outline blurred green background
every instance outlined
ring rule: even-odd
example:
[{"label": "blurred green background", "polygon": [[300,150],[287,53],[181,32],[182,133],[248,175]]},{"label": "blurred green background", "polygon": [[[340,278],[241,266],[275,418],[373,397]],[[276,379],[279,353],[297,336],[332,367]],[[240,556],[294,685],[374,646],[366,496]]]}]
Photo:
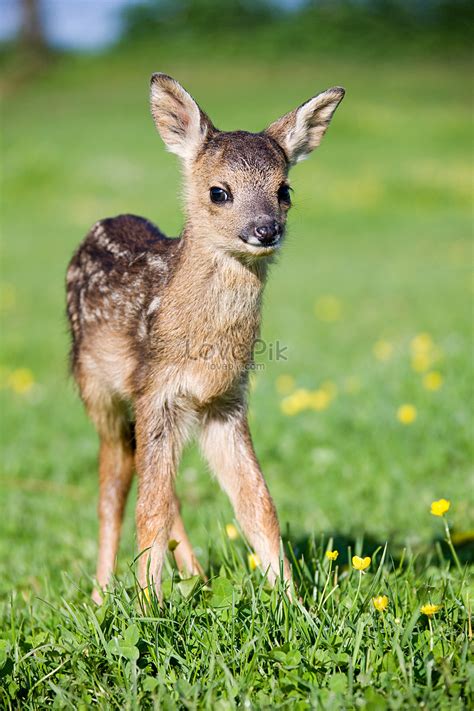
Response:
[{"label": "blurred green background", "polygon": [[[289,237],[279,264],[273,268],[265,299],[263,338],[286,345],[287,361],[260,357],[251,398],[251,420],[256,448],[286,532],[294,543],[309,535],[333,534],[424,547],[439,529],[428,513],[431,500],[442,496],[451,500],[450,518],[458,535],[473,528],[472,465],[472,231],[470,197],[472,182],[472,96],[469,91],[472,60],[467,40],[470,20],[467,2],[354,2],[275,4],[203,1],[154,3],[126,8],[121,40],[106,50],[84,54],[51,47],[41,34],[29,31],[2,47],[2,110],[1,385],[2,451],[0,481],[0,591],[25,587],[44,592],[65,571],[74,578],[94,572],[97,528],[96,436],[67,375],[68,334],[64,312],[64,274],[69,257],[94,221],[126,211],[146,216],[171,235],[178,234],[182,223],[179,168],[174,157],[166,153],[148,113],[148,79],[153,71],[165,71],[178,79],[196,98],[220,129],[258,130],[329,85],[344,85],[347,93],[319,150],[293,171],[294,205],[289,221]],[[229,505],[192,447],[182,463],[178,483],[185,521],[205,563],[207,544],[232,517]],[[129,504],[120,562],[122,572],[134,556],[133,502]],[[303,408],[300,389],[322,392],[319,409]]]}]

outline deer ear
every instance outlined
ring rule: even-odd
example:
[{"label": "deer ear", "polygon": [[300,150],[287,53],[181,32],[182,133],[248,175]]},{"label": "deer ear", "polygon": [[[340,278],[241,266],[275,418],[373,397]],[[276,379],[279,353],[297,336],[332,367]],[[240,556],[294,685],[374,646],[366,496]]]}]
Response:
[{"label": "deer ear", "polygon": [[342,87],[334,87],[314,97],[291,112],[274,122],[266,129],[266,133],[280,144],[286,154],[291,166],[306,158],[311,151],[319,145],[337,107],[346,93]]},{"label": "deer ear", "polygon": [[156,127],[168,150],[178,155],[185,161],[190,161],[196,156],[207,137],[216,130],[207,116],[199,107],[195,101],[176,80],[167,75],[160,73],[154,73],[151,78],[151,90],[150,94],[151,110]]}]

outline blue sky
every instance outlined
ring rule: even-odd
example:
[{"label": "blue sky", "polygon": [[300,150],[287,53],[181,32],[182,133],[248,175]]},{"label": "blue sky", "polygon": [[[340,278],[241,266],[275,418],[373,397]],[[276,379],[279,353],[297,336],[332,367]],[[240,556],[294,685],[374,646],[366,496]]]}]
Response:
[{"label": "blue sky", "polygon": [[[119,35],[121,29],[120,12],[126,6],[137,2],[140,0],[40,0],[43,13],[43,22],[46,34],[51,44],[55,47],[88,50],[98,49],[112,43]],[[20,20],[19,0],[0,0],[0,41],[14,37],[18,31]]]},{"label": "blue sky", "polygon": [[[40,0],[43,13],[43,22],[46,34],[50,43],[59,48],[74,49],[88,51],[103,48],[114,42],[121,32],[121,10],[128,5],[139,4],[144,0]],[[17,34],[20,22],[20,15],[19,0],[0,0],[0,41],[13,38]],[[297,6],[303,0],[274,0],[276,4],[284,5],[288,7]]]}]

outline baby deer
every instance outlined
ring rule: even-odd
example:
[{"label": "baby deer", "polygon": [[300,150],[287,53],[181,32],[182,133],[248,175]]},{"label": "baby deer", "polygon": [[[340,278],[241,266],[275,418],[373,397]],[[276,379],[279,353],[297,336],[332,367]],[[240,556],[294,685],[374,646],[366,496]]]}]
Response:
[{"label": "baby deer", "polygon": [[[247,420],[247,381],[253,358],[253,347],[259,333],[262,295],[269,265],[282,244],[287,213],[291,205],[288,172],[290,167],[307,156],[319,144],[345,91],[335,87],[315,96],[259,133],[219,131],[179,82],[160,72],[151,77],[151,109],[155,125],[168,149],[182,158],[185,186],[185,225],[179,239],[168,238],[155,226],[141,217],[126,214],[96,222],[74,255],[67,271],[67,311],[72,335],[71,366],[83,401],[100,437],[99,552],[96,578],[99,586],[105,590],[114,568],[124,508],[134,469],[138,476],[136,522],[139,551],[139,583],[144,587],[152,580],[159,596],[163,561],[170,538],[180,542],[174,552],[179,569],[190,574],[202,573],[185,532],[173,483],[183,446],[190,434],[197,428],[202,451],[232,503],[240,525],[272,583],[280,573],[280,533],[276,512],[253,448]],[[291,580],[287,559],[281,562],[285,582]],[[98,589],[93,599],[101,601]]]}]

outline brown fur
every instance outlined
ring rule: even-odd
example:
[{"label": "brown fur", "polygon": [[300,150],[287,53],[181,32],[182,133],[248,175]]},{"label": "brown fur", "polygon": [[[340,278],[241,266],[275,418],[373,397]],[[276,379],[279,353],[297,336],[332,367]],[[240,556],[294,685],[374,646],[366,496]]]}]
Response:
[{"label": "brown fur", "polygon": [[[158,591],[165,552],[170,537],[180,542],[174,554],[179,567],[189,573],[202,573],[186,535],[174,489],[174,479],[184,443],[197,428],[203,453],[232,501],[237,518],[272,581],[280,571],[280,534],[275,509],[256,458],[246,418],[246,391],[248,370],[253,361],[253,346],[259,334],[262,294],[269,265],[282,240],[289,202],[280,192],[287,183],[288,167],[315,146],[342,96],[341,89],[329,90],[273,124],[267,133],[219,132],[180,84],[163,74],[152,76],[152,111],[157,127],[169,149],[182,157],[185,177],[186,223],[180,238],[170,240],[145,219],[129,215],[98,221],[73,257],[67,273],[67,307],[72,336],[71,365],[83,400],[100,436],[99,556],[96,581],[105,589],[113,571],[123,513],[134,467],[139,479],[136,518],[140,557],[139,578],[143,587],[147,586],[147,570]],[[230,197],[225,203],[213,203],[209,192],[212,185],[225,189]],[[260,225],[274,226],[270,237],[261,237]],[[283,559],[284,578],[290,580],[288,563]]]}]

